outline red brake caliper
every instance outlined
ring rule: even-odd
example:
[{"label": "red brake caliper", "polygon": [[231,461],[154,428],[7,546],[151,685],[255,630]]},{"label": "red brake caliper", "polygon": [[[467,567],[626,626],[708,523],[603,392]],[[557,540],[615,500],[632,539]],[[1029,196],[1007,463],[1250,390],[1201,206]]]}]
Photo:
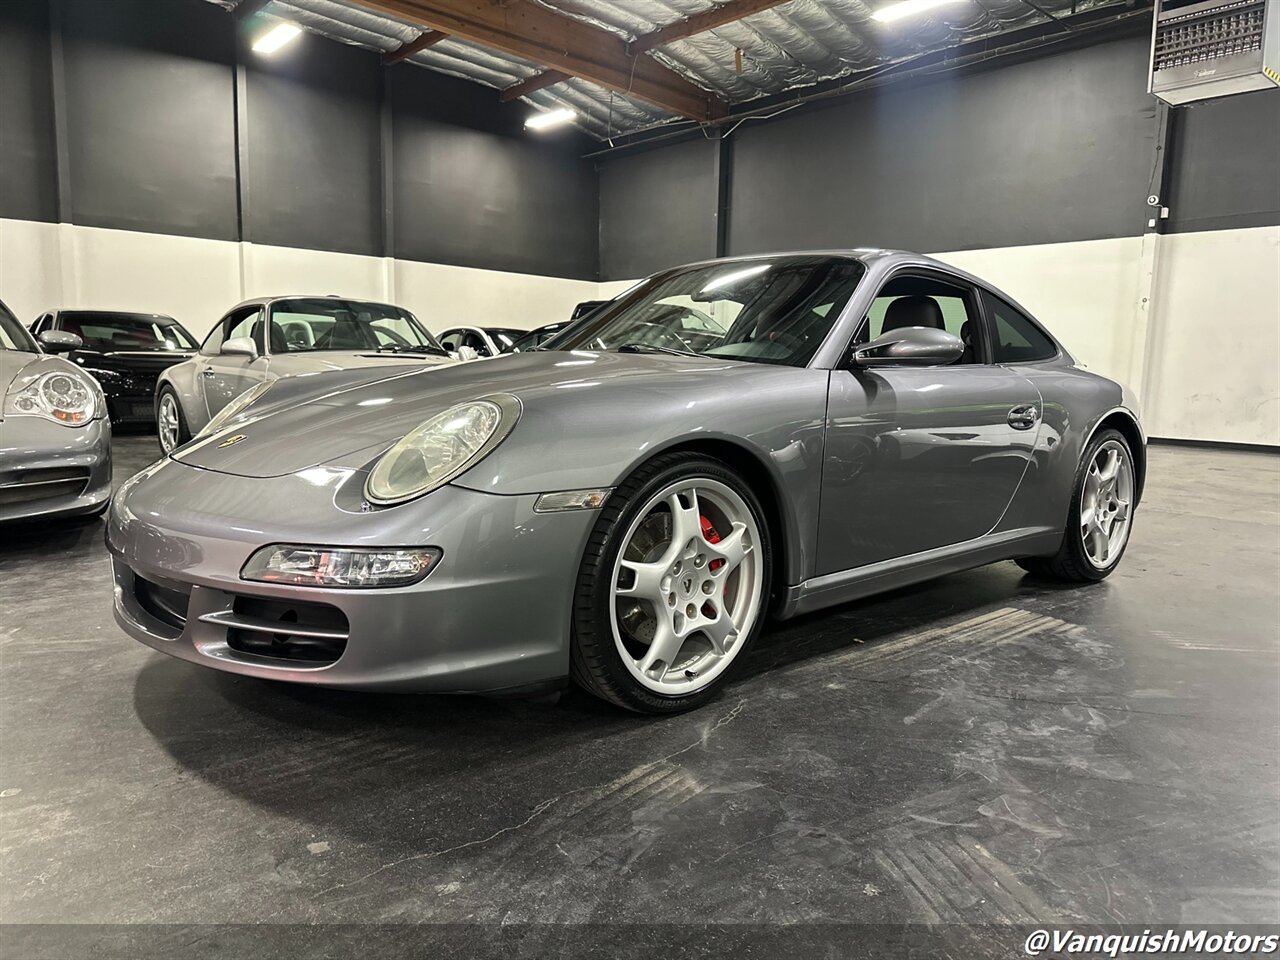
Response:
[{"label": "red brake caliper", "polygon": [[[704,516],[700,516],[701,531],[707,542],[713,545],[720,542],[721,538],[708,518]],[[722,559],[715,559],[709,562],[709,569],[715,571],[724,565],[725,561]]]},{"label": "red brake caliper", "polygon": [[[710,521],[706,516],[700,516],[700,523],[702,535],[707,542],[714,545],[722,539]],[[713,572],[721,568],[727,562],[718,558],[710,561],[707,568]],[[704,606],[703,614],[711,618],[716,616],[714,607],[708,602]]]}]

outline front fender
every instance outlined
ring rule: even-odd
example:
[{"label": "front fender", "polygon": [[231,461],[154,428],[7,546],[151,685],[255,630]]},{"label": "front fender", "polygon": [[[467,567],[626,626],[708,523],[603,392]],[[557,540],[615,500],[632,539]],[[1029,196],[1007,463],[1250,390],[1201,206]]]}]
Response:
[{"label": "front fender", "polygon": [[788,585],[811,576],[817,535],[828,378],[827,370],[755,367],[730,371],[712,388],[703,381],[697,389],[672,389],[615,380],[598,389],[592,384],[570,390],[543,391],[522,397],[523,410],[519,424],[499,448],[452,483],[479,491],[511,495],[618,486],[643,463],[664,452],[679,448],[699,449],[723,459],[750,458],[742,464],[757,466],[757,477],[767,477],[769,488],[756,491],[774,507],[781,528],[783,569]]},{"label": "front fender", "polygon": [[210,418],[198,382],[198,366],[196,360],[188,360],[165,369],[158,377],[153,402],[158,401],[160,390],[167,386],[173,389],[177,397],[189,431],[193,436],[205,427]]}]

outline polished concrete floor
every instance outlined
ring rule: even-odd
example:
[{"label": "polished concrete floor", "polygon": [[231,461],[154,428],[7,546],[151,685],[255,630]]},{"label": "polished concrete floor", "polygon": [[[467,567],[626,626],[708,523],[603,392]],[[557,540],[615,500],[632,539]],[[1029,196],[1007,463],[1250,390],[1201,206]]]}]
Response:
[{"label": "polished concrete floor", "polygon": [[[664,936],[703,938],[713,956],[724,936],[764,936],[784,923],[821,943],[873,943],[897,928],[845,924],[935,923],[972,945],[951,955],[994,956],[1009,945],[1006,924],[1266,922],[1280,920],[1280,457],[1267,454],[1153,446],[1148,491],[1125,563],[1105,584],[1062,590],[1004,563],[774,627],[718,702],[700,712],[663,720],[626,715],[574,692],[553,703],[335,693],[236,678],[167,658],[125,638],[111,621],[109,571],[100,522],[0,529],[0,915],[7,924],[146,924],[138,927],[8,927],[9,956],[70,956],[93,941],[98,956],[177,955],[333,956],[337,942],[364,956],[394,928],[194,927],[205,924],[440,924],[459,957],[513,934],[536,953],[573,941],[608,956],[643,955]],[[153,458],[154,437],[117,439],[118,481]]]}]

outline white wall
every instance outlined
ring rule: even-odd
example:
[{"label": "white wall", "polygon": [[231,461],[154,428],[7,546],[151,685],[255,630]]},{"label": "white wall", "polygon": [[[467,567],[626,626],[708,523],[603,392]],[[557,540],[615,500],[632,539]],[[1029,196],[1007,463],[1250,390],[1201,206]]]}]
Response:
[{"label": "white wall", "polygon": [[1280,445],[1280,227],[1261,228],[1176,234],[1162,237],[1144,395],[1148,432],[1154,436]]},{"label": "white wall", "polygon": [[176,317],[201,339],[229,306],[249,297],[271,294],[338,294],[395,302],[413,311],[433,332],[461,323],[529,328],[568,318],[578,301],[598,298],[597,282],[528,275],[319,251],[25,221],[0,219],[0,296],[25,324],[51,308],[96,308],[161,312]]}]

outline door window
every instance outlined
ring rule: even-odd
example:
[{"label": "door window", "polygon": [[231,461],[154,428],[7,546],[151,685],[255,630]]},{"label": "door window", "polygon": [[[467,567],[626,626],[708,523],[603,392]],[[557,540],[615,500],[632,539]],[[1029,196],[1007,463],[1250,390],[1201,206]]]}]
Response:
[{"label": "door window", "polygon": [[441,343],[446,350],[456,352],[461,343],[462,337],[462,332],[457,330],[450,330],[444,332],[440,339]]},{"label": "door window", "polygon": [[1058,354],[1058,347],[1031,319],[1001,299],[984,290],[983,295],[986,308],[991,318],[994,335],[993,352],[996,363],[1020,363],[1051,359]]},{"label": "door window", "polygon": [[491,351],[482,337],[473,332],[464,332],[462,338],[462,345],[475,349],[480,356],[485,357],[491,356]]},{"label": "door window", "polygon": [[962,340],[966,346],[964,352],[954,364],[982,363],[981,323],[978,317],[975,288],[930,277],[898,274],[886,282],[873,302],[856,341],[862,344],[898,327],[921,326],[943,329]]},{"label": "door window", "polygon": [[262,314],[262,307],[253,307],[231,313],[215,326],[200,348],[200,353],[204,355],[217,355],[227,340],[246,337],[255,339],[258,349],[263,349],[256,336]]}]

